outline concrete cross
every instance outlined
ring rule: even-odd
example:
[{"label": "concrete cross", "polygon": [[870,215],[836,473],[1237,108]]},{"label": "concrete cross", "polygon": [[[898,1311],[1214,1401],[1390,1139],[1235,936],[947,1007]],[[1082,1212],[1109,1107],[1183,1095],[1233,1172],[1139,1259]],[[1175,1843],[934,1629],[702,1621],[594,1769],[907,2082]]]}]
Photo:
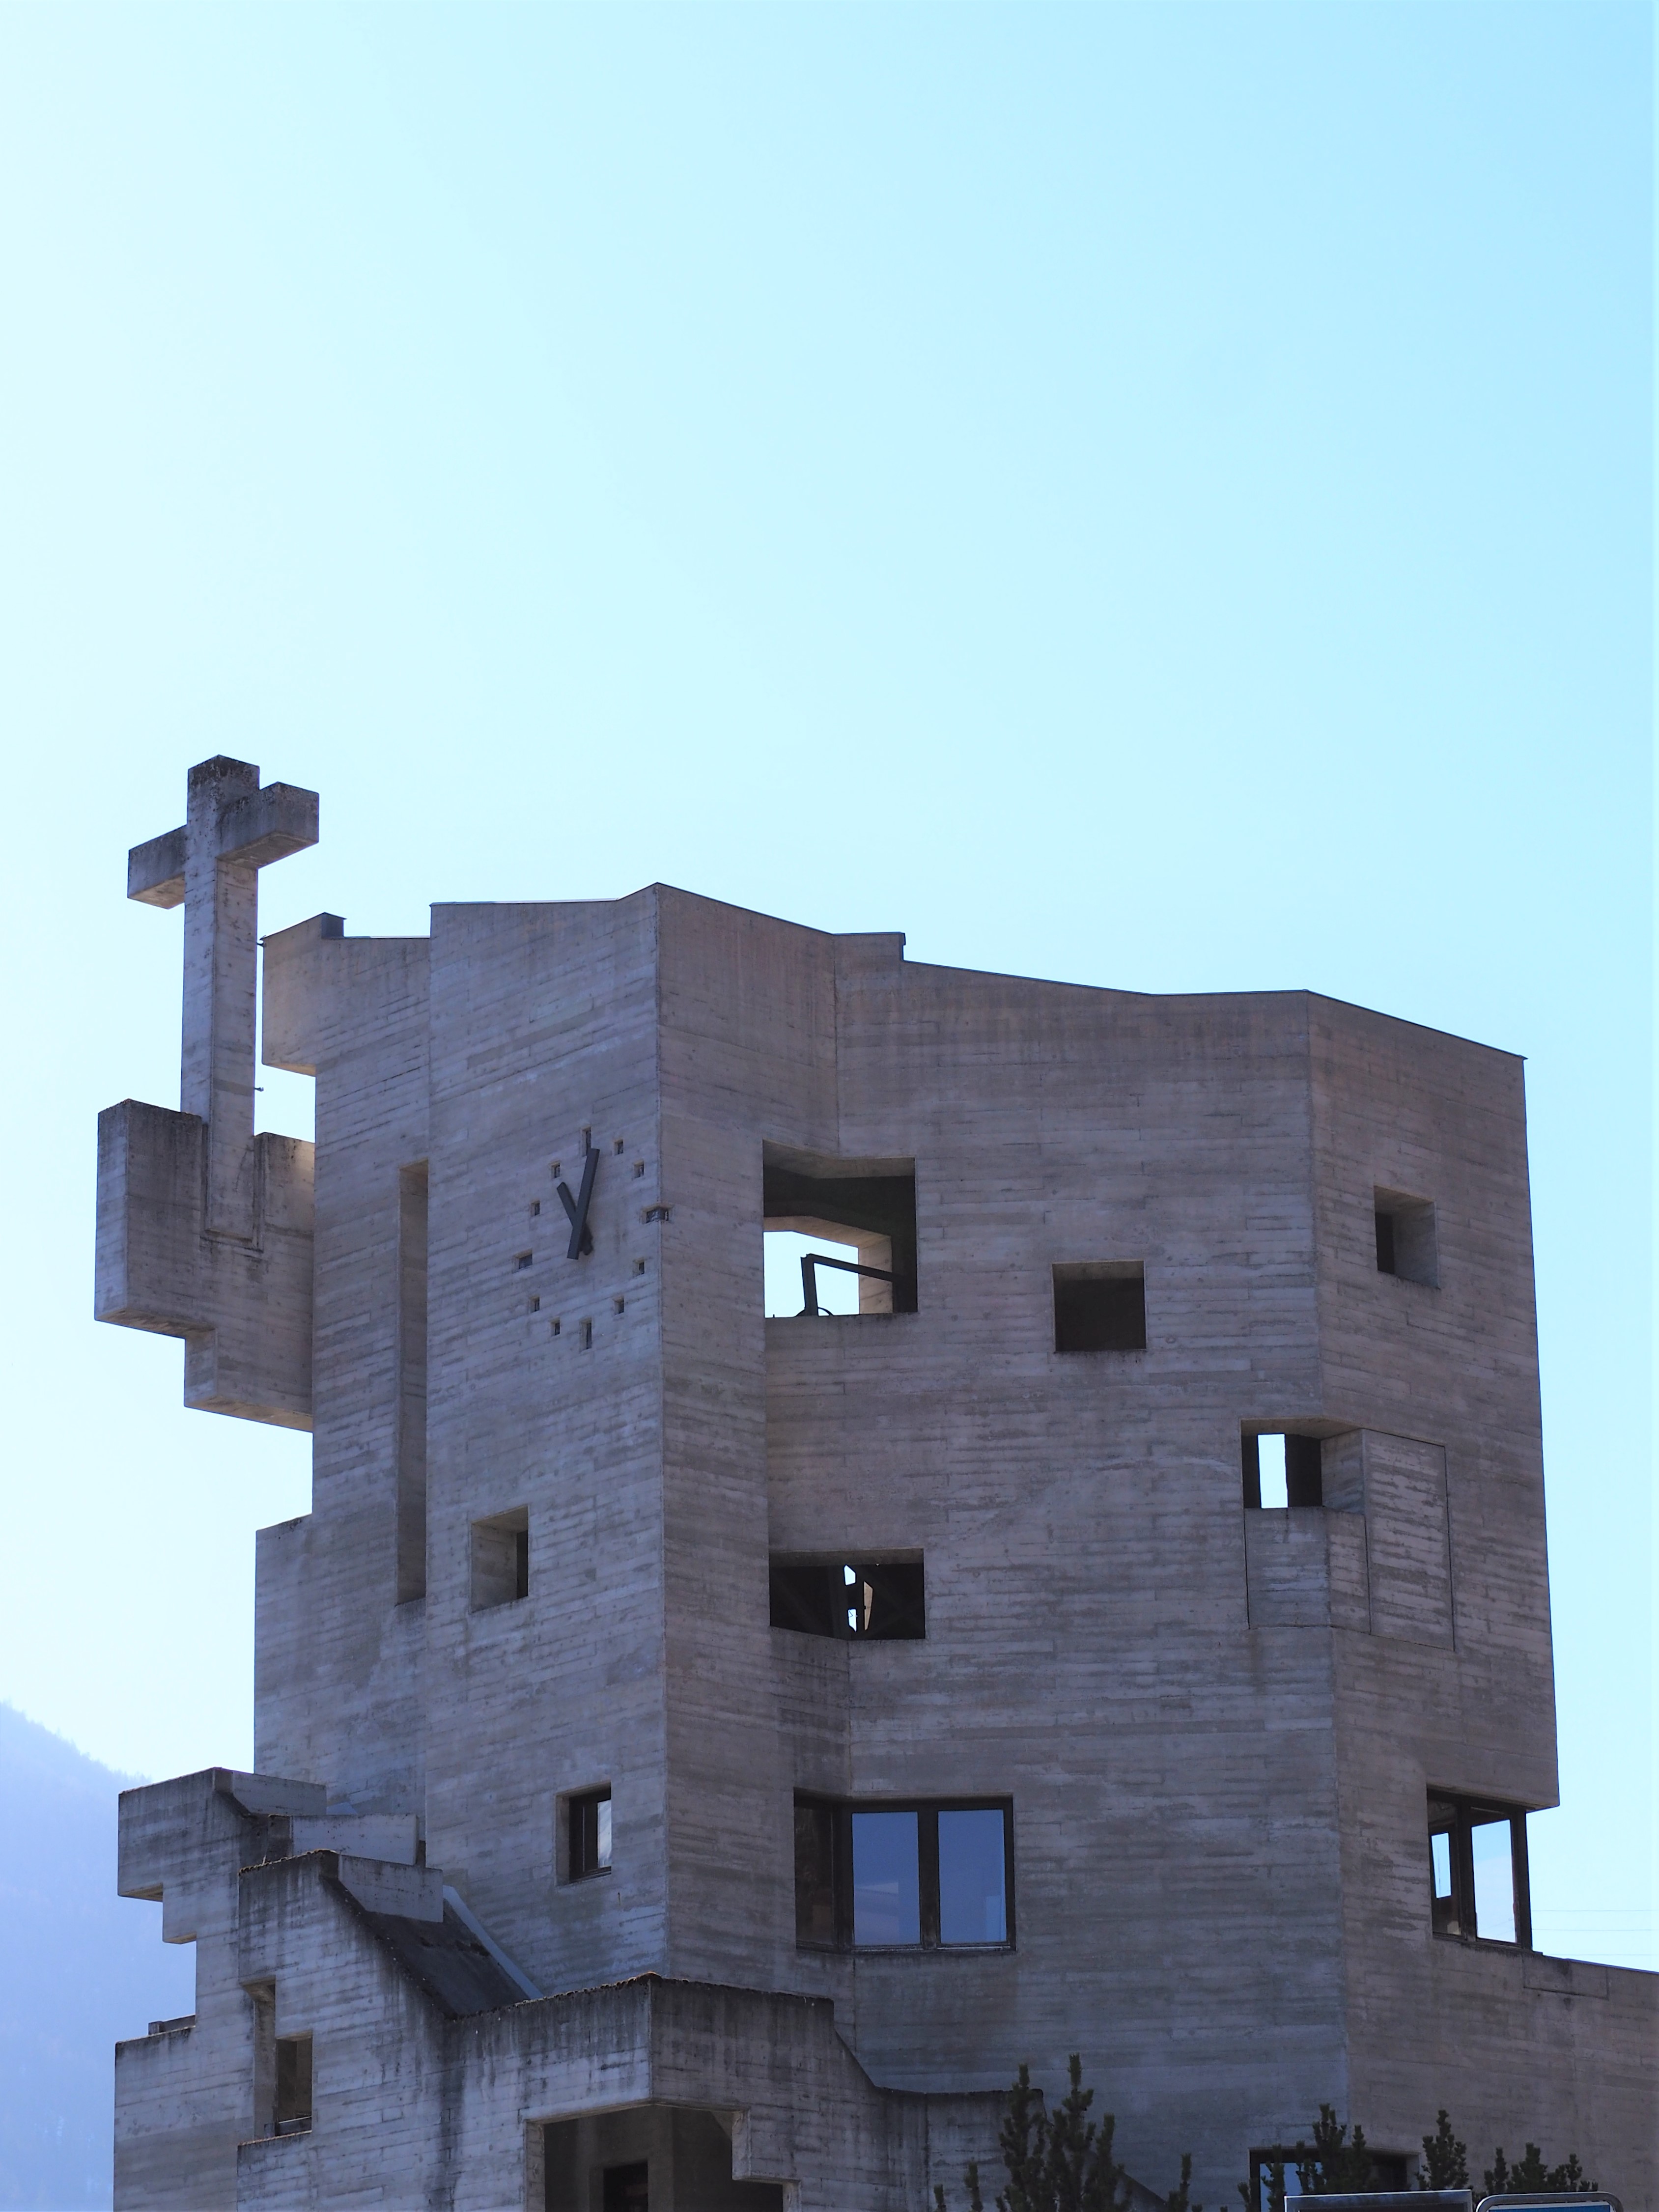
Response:
[{"label": "concrete cross", "polygon": [[127,896],[163,908],[185,906],[180,1109],[200,1117],[207,1127],[207,1232],[249,1241],[254,1235],[252,1143],[258,868],[318,842],[318,794],[277,782],[261,788],[258,767],[219,756],[190,769],[185,823],[129,851]]}]

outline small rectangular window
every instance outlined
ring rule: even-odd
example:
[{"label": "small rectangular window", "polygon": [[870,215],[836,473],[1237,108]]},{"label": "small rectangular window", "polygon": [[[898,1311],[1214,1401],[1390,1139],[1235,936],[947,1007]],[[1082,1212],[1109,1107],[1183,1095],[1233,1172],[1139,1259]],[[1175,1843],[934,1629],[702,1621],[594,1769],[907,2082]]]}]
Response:
[{"label": "small rectangular window", "polygon": [[1320,1437],[1287,1432],[1244,1431],[1242,1435],[1243,1498],[1246,1507],[1273,1509],[1320,1507],[1323,1502],[1322,1446]]},{"label": "small rectangular window", "polygon": [[566,1802],[567,1850],[567,1881],[574,1882],[609,1871],[612,1862],[612,1826],[611,1790],[607,1786],[572,1795]]},{"label": "small rectangular window", "polygon": [[805,1948],[1007,1948],[1012,1942],[1011,1807],[1005,1802],[869,1807],[798,1797],[795,1810],[795,1866],[798,1943]]},{"label": "small rectangular window", "polygon": [[274,2133],[280,2136],[307,2132],[313,2125],[313,2045],[310,2034],[277,2038],[275,2043],[275,2081]]},{"label": "small rectangular window", "polygon": [[1431,1286],[1438,1285],[1436,1210],[1432,1201],[1377,1187],[1374,1192],[1374,1207],[1376,1266],[1378,1272]]},{"label": "small rectangular window", "polygon": [[812,1561],[774,1558],[770,1566],[770,1623],[773,1627],[842,1639],[915,1640],[926,1638],[924,1569],[922,1561]]},{"label": "small rectangular window", "polygon": [[489,1609],[526,1598],[529,1591],[529,1539],[527,1507],[472,1522],[471,1605],[474,1611]]},{"label": "small rectangular window", "polygon": [[1528,1949],[1532,1948],[1525,1813],[1516,1809],[1457,1797],[1437,1796],[1429,1799],[1428,1817],[1431,1927],[1437,1935],[1504,1943]]},{"label": "small rectangular window", "polygon": [[1144,1265],[1137,1261],[1057,1265],[1053,1268],[1055,1352],[1061,1353],[1144,1350],[1146,1341]]}]

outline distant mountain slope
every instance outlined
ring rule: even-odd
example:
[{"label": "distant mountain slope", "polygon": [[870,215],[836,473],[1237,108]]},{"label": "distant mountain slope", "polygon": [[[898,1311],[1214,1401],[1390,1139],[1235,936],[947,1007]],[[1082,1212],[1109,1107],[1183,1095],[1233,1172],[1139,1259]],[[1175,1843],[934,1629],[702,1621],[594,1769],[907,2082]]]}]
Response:
[{"label": "distant mountain slope", "polygon": [[80,2212],[112,2204],[112,2045],[118,2039],[143,2033],[149,2020],[193,2009],[194,1947],[161,1944],[160,1908],[115,1894],[117,1796],[134,1778],[116,1774],[6,1705],[0,1705],[0,2206],[42,2212]]}]

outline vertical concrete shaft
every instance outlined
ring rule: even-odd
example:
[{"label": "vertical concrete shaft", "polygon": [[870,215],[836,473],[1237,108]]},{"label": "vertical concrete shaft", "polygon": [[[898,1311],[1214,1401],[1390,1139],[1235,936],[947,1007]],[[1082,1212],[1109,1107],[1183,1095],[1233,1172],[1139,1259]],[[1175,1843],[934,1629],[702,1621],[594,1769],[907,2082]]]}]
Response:
[{"label": "vertical concrete shaft", "polygon": [[247,860],[222,858],[223,816],[231,804],[258,792],[260,771],[253,765],[218,756],[190,770],[185,829],[185,907],[180,1105],[207,1123],[206,1228],[210,1234],[251,1240],[253,1236],[253,1079],[256,1030],[258,866]]}]

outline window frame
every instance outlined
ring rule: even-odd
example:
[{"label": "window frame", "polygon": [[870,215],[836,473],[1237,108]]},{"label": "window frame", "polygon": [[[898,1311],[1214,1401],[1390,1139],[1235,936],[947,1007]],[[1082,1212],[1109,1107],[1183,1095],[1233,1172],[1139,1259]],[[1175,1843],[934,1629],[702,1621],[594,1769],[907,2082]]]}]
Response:
[{"label": "window frame", "polygon": [[[600,1859],[599,1808],[612,1806],[612,1791],[609,1783],[566,1793],[562,1802],[563,1881],[566,1886],[583,1883],[611,1874],[614,1865],[614,1809],[611,1817],[609,1856]],[[591,1864],[579,1863],[579,1832],[585,1844],[586,1817],[591,1809],[592,1815],[594,1862]]]},{"label": "window frame", "polygon": [[[1510,1951],[1533,1951],[1526,1823],[1528,1808],[1499,1801],[1432,1789],[1427,1796],[1428,1873],[1431,1931],[1437,1940],[1488,1944]],[[1504,1821],[1509,1824],[1514,1937],[1491,1936],[1480,1931],[1474,1876],[1473,1829]],[[1443,1900],[1436,1893],[1433,1849],[1434,1837],[1443,1832],[1449,1837],[1449,1896]]]},{"label": "window frame", "polygon": [[[1000,1955],[1017,1948],[1015,1846],[1012,1798],[981,1795],[922,1799],[839,1799],[809,1791],[797,1791],[793,1796],[797,1949],[847,1956]],[[920,1942],[914,1944],[855,1944],[854,1937],[853,1818],[857,1814],[914,1813],[917,1820]],[[939,1847],[939,1815],[960,1811],[1001,1813],[1006,1936],[1000,1942],[947,1942],[942,1940]],[[833,1935],[830,1941],[815,1940],[802,1935],[801,1814],[814,1816],[828,1836]]]}]

